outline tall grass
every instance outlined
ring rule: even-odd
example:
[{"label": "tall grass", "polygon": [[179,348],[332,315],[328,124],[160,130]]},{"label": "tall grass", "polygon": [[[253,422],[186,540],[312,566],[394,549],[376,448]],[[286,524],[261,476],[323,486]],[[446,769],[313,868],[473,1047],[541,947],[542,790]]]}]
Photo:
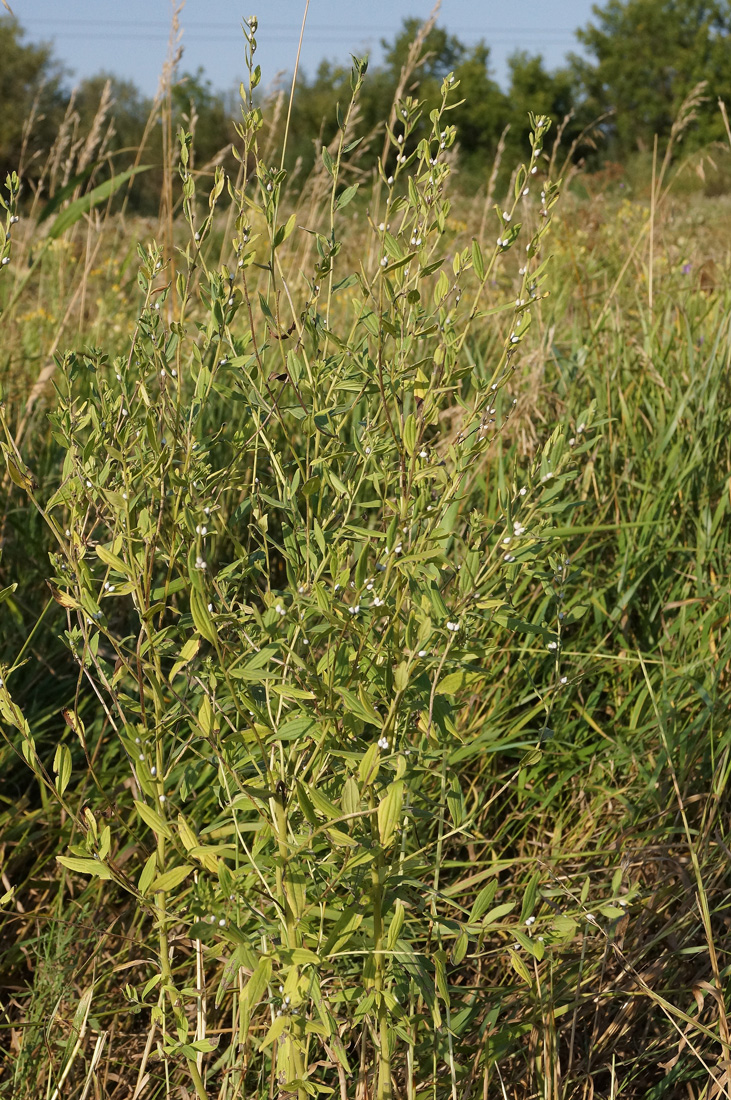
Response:
[{"label": "tall grass", "polygon": [[[533,145],[500,207],[483,219],[484,196],[459,196],[448,110],[459,91],[448,77],[428,142],[411,142],[420,105],[408,98],[394,105],[376,182],[358,179],[357,99],[366,65],[356,61],[336,139],[306,187],[291,194],[250,94],[243,102],[237,181],[192,171],[190,134],[179,134],[180,217],[134,251],[138,226],[76,206],[66,228],[40,246],[31,220],[14,224],[16,194],[6,191],[4,435],[1,698],[4,1096],[429,1097],[725,1096],[727,1092],[728,693],[729,295],[718,243],[684,232],[670,194],[649,213],[638,203],[605,201],[605,216],[568,194],[546,239],[559,189],[546,178],[548,120],[534,119]],[[52,366],[54,389],[30,411],[22,395]],[[715,286],[697,277],[713,257]],[[256,25],[248,28],[253,85]]]}]

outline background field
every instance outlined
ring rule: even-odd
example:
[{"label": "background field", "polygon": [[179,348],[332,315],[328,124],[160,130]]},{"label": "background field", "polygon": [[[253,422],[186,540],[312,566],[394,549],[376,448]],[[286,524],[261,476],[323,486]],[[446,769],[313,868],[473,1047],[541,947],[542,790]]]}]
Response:
[{"label": "background field", "polygon": [[[477,189],[446,140],[443,225],[430,230],[445,271],[462,255],[465,292],[438,291],[439,267],[424,275],[432,344],[453,355],[453,373],[419,439],[452,475],[470,400],[498,379],[489,446],[462,473],[462,492],[439,535],[438,581],[417,559],[394,597],[393,626],[364,627],[360,642],[388,653],[383,681],[361,670],[344,690],[349,719],[317,685],[335,675],[354,600],[376,576],[363,524],[396,554],[389,504],[410,435],[429,398],[419,379],[402,257],[384,249],[377,211],[411,190],[364,171],[358,150],[341,158],[337,139],[359,133],[357,112],[334,135],[330,154],[290,188],[276,176],[278,118],[255,135],[248,103],[237,199],[223,195],[206,222],[214,166],[200,164],[186,222],[170,97],[161,99],[164,153],[156,152],[161,212],[144,217],[125,200],[126,186],[82,204],[104,175],[84,177],[83,143],[54,208],[26,194],[5,246],[11,262],[0,272],[0,377],[12,464],[1,485],[0,792],[0,1050],[0,1097],[325,1096],[355,1097],[717,1097],[731,1094],[728,1020],[731,733],[729,727],[729,512],[731,508],[730,285],[731,206],[721,184],[730,152],[719,142],[681,155],[694,101],[658,150],[652,174],[613,165],[590,173],[550,131],[524,202],[507,153]],[[384,420],[376,424],[375,512],[345,483],[338,451],[299,500],[308,518],[319,494],[328,563],[309,667],[294,628],[282,681],[291,722],[316,712],[328,753],[314,768],[316,737],[306,724],[272,740],[267,776],[289,776],[289,803],[270,791],[226,818],[225,768],[251,784],[256,746],[222,740],[205,701],[228,698],[222,681],[256,632],[272,647],[279,617],[306,603],[285,529],[286,477],[278,481],[276,459],[311,453],[283,338],[290,323],[324,373],[304,398],[313,412],[336,367],[320,349],[341,338],[343,362],[360,344],[358,282],[318,299],[335,239],[337,279],[360,271],[370,287],[403,287],[404,328],[391,334],[393,394],[365,388],[351,420],[320,422],[362,461],[364,410],[389,408],[400,425],[390,443]],[[104,589],[139,530],[118,541],[112,504],[63,493],[81,468],[104,488],[105,424],[125,404],[137,431],[120,444],[139,493],[172,432],[198,512],[188,545],[201,558],[202,482],[218,516],[206,568],[222,578],[209,614],[172,598],[158,639],[167,681],[139,686],[135,723],[156,753],[157,771],[132,780],[133,725],[114,730],[103,678],[134,696],[134,614],[111,613]],[[252,332],[262,348],[250,379],[283,386],[266,456],[251,448],[246,383],[215,372],[224,333],[235,370]],[[523,246],[552,217],[540,257],[549,260],[515,358],[508,351],[525,290]],[[93,644],[82,576],[64,582],[51,511],[77,565],[87,552],[105,617]],[[416,627],[398,600],[418,601],[418,587],[439,589],[459,622]],[[181,347],[201,346],[170,406],[145,364],[171,371],[177,321]],[[373,722],[394,693],[411,707],[387,732],[381,783],[371,782]],[[188,825],[158,826],[135,805],[157,799],[161,772]],[[344,543],[328,524],[349,490],[362,509],[359,540]],[[515,193],[523,226],[519,245],[496,251],[495,239]],[[300,1079],[287,1078],[287,1031],[264,1037],[290,1011]],[[403,832],[379,809],[406,775]],[[310,907],[293,905],[295,852],[304,854]],[[431,692],[410,669],[422,643],[435,669]],[[72,863],[99,853],[114,873],[86,875]],[[158,726],[185,700],[162,740],[144,712],[155,701]],[[553,210],[538,192],[562,176],[562,195]],[[38,484],[33,489],[14,465],[11,437]],[[369,879],[351,853],[364,850],[380,869]],[[256,706],[275,690],[249,673]],[[395,325],[398,294],[375,315]],[[389,1070],[383,1074],[384,1026],[393,1032]],[[458,312],[479,283],[480,312]],[[465,322],[459,343],[445,336],[453,316]],[[452,483],[432,482],[430,512]],[[394,135],[381,160],[388,170],[400,148]],[[255,847],[250,867],[241,856],[242,831]],[[246,244],[245,293],[235,264]],[[365,335],[362,347],[382,347],[382,331]],[[196,636],[195,651],[164,649]],[[339,210],[343,186],[360,188]],[[280,205],[267,207],[267,179]]]}]

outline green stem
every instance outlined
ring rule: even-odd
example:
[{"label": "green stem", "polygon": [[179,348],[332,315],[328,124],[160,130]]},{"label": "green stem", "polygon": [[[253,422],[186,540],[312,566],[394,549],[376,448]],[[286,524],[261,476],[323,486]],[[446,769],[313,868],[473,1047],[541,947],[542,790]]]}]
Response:
[{"label": "green stem", "polygon": [[391,1053],[387,1006],[383,994],[385,984],[384,957],[383,888],[385,877],[385,868],[383,851],[378,831],[377,808],[374,794],[371,787],[369,795],[372,834],[377,853],[371,868],[372,903],[374,932],[374,987],[376,994],[378,1042],[378,1071],[376,1100],[391,1100]]},{"label": "green stem", "polygon": [[[286,873],[289,857],[287,834],[286,795],[277,791],[273,798],[275,827],[277,836],[279,857],[276,869],[277,894],[284,918],[287,948],[292,949],[300,946],[300,937],[295,916],[286,888]],[[302,1049],[305,1035],[304,1024],[299,1004],[299,992],[293,999],[293,1014],[289,1040],[286,1046],[286,1072],[289,1080],[295,1079],[302,1080],[304,1076],[304,1065],[302,1057]],[[308,1095],[304,1088],[298,1087],[297,1094],[298,1100],[308,1100]]]}]

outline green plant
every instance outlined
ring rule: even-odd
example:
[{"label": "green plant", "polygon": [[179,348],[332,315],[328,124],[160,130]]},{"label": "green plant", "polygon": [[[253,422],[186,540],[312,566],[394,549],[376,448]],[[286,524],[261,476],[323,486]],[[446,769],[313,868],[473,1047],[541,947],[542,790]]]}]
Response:
[{"label": "green plant", "polygon": [[[466,806],[459,774],[481,691],[493,678],[493,655],[523,633],[518,659],[527,672],[547,668],[551,689],[538,706],[540,741],[513,773],[515,781],[539,760],[560,678],[562,634],[576,616],[558,615],[569,573],[555,533],[590,435],[572,448],[556,428],[529,470],[486,495],[480,472],[488,451],[508,428],[514,402],[508,390],[546,271],[540,251],[559,187],[542,180],[537,227],[526,238],[517,219],[534,191],[548,119],[532,119],[531,160],[515,172],[509,205],[496,211],[499,239],[487,257],[477,241],[447,257],[442,242],[450,206],[445,190],[455,130],[447,124],[458,82],[446,76],[425,139],[411,138],[422,114],[416,100],[401,101],[381,165],[383,208],[359,268],[342,270],[343,213],[358,189],[341,184],[352,112],[367,67],[354,60],[351,104],[338,112],[339,142],[321,153],[331,192],[324,232],[284,217],[286,175],[259,159],[262,112],[252,101],[256,23],[248,27],[250,86],[239,125],[241,176],[227,185],[236,212],[231,263],[214,269],[205,250],[226,180],[220,170],[202,212],[190,163],[190,134],[180,133],[180,170],[188,235],[175,262],[154,244],[139,249],[142,304],[127,356],[110,362],[102,347],[59,356],[53,434],[64,458],[61,484],[44,502],[3,418],[7,472],[42,515],[54,540],[52,593],[67,615],[66,643],[78,667],[78,691],[49,773],[12,692],[13,669],[2,670],[0,717],[20,730],[25,759],[75,824],[63,867],[128,893],[158,940],[151,975],[126,991],[134,1007],[149,1006],[165,1067],[180,1067],[201,1099],[218,1075],[240,1070],[244,1089],[305,1095],[348,1089],[348,1076],[386,1100],[397,1078],[413,1097],[419,1077],[448,1065],[444,1095],[457,1097],[468,1068],[455,1058],[454,1041],[477,1008],[472,991],[461,995],[449,972],[478,960],[488,930],[500,931],[514,903],[494,906],[495,879],[465,908],[445,894],[444,845],[471,837],[482,803]],[[92,741],[114,731],[128,788],[111,823],[71,799],[79,767],[97,781]],[[231,1042],[210,1065],[205,1006],[215,974],[217,1012],[229,1011]],[[485,307],[485,285],[520,248],[522,257],[508,305]],[[494,357],[478,362],[470,351],[471,333],[489,319],[497,327]],[[313,238],[317,254],[306,279],[289,266],[298,234]],[[508,927],[530,958],[543,959],[544,942]],[[545,593],[536,616],[526,619],[517,604],[536,587]],[[531,876],[520,919],[530,922],[539,883]],[[94,696],[98,714],[87,729],[83,704]],[[511,952],[519,976],[529,973],[516,951]]]}]

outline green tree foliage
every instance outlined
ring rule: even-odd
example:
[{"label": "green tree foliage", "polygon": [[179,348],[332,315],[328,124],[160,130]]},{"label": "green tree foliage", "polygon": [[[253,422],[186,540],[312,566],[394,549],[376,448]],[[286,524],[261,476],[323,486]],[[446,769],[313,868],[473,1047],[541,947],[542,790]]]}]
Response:
[{"label": "green tree foliage", "polygon": [[[79,118],[79,131],[83,134],[91,131],[105,95],[105,87],[109,84],[109,109],[103,124],[106,133],[102,147],[105,152],[132,151],[137,149],[152,106],[151,101],[143,95],[132,81],[122,79],[110,73],[101,72],[97,75],[82,80],[76,89],[74,97],[74,106]],[[112,121],[111,129],[107,130],[108,121]]]},{"label": "green tree foliage", "polygon": [[[529,110],[544,114],[565,125],[562,142],[566,148],[595,118],[609,114],[602,125],[606,141],[593,159],[623,160],[640,150],[651,148],[655,133],[664,142],[685,97],[699,81],[708,81],[707,98],[685,140],[700,145],[722,136],[722,123],[716,107],[717,96],[731,101],[731,66],[727,63],[731,30],[731,0],[611,0],[593,9],[595,20],[577,33],[586,56],[572,55],[567,66],[549,72],[542,57],[519,50],[509,59],[507,88],[503,91],[493,77],[489,42],[467,45],[443,27],[435,26],[426,34],[416,64],[410,52],[421,25],[418,19],[406,19],[393,40],[382,40],[382,63],[369,66],[351,135],[363,138],[355,171],[372,169],[383,148],[384,129],[406,65],[410,70],[401,95],[419,97],[422,114],[412,131],[413,148],[428,130],[430,112],[438,105],[443,77],[452,72],[459,82],[461,101],[451,107],[449,120],[459,132],[458,162],[467,186],[479,185],[491,171],[501,134],[507,129],[504,164],[512,162],[526,146]],[[37,179],[72,95],[63,70],[47,44],[25,44],[21,27],[13,17],[0,18],[0,93],[4,107],[0,121],[0,178],[21,163],[24,121],[33,114],[22,167],[25,180]],[[140,147],[153,104],[130,82],[103,73],[78,84],[69,114],[73,141],[92,131],[107,80],[111,81],[110,100],[94,155],[106,157],[106,166],[96,169],[96,178],[125,169],[124,153]],[[350,67],[324,60],[313,77],[299,73],[288,136],[286,168],[303,179],[337,132],[337,106],[350,98]],[[201,69],[177,75],[172,91],[174,131],[181,125],[195,134],[196,170],[219,163],[234,177],[239,169],[230,151],[234,136],[231,120],[239,114],[235,95],[217,91]],[[151,214],[156,209],[161,155],[158,126],[148,131],[143,157],[154,169],[138,181],[128,201],[137,209]],[[272,149],[282,147],[290,81],[284,79],[279,105],[262,103]],[[55,176],[43,182],[45,191],[52,195],[57,184]]]},{"label": "green tree foliage", "polygon": [[[49,148],[63,114],[65,102],[63,87],[64,69],[53,56],[51,45],[44,43],[29,44],[24,41],[24,32],[16,18],[3,15],[0,19],[0,137],[0,179],[4,179],[8,172],[19,167],[22,157],[25,176],[31,178],[40,172],[39,160],[43,152]],[[32,115],[32,125],[26,126]]]},{"label": "green tree foliage", "polygon": [[195,74],[184,72],[173,86],[172,94],[176,125],[182,125],[194,134],[195,146],[195,167],[201,168],[222,154],[228,154],[235,135],[232,122],[239,110],[239,93],[229,95],[213,89],[202,68],[198,68]]},{"label": "green tree foliage", "polygon": [[611,0],[603,7],[594,6],[596,21],[576,33],[589,55],[588,59],[571,58],[577,86],[574,94],[583,100],[588,111],[596,115],[611,110],[615,111],[607,130],[613,156],[625,156],[633,150],[651,148],[655,133],[661,138],[668,135],[682,101],[698,82],[707,80],[709,102],[699,116],[693,139],[700,144],[721,135],[721,120],[715,105],[718,96],[728,99],[731,95],[731,68],[729,64],[729,34],[731,30],[731,7],[726,0]]},{"label": "green tree foliage", "polygon": [[509,77],[509,90],[507,98],[509,106],[508,121],[512,124],[508,144],[509,160],[513,158],[514,152],[524,148],[530,131],[529,122],[529,112],[537,111],[556,120],[557,124],[572,116],[564,131],[564,140],[567,144],[572,141],[585,121],[585,109],[576,101],[574,80],[570,71],[565,68],[548,73],[541,55],[530,55],[524,51],[517,51],[508,59]]}]

